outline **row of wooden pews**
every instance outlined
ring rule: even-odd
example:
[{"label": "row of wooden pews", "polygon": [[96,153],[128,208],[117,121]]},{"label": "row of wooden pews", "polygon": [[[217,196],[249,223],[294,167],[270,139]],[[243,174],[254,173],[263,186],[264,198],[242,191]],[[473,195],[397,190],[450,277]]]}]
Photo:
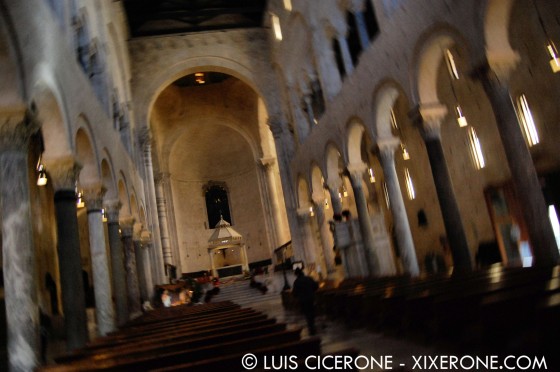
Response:
[{"label": "row of wooden pews", "polygon": [[[261,361],[266,357],[293,355],[302,360],[309,355],[321,355],[320,338],[316,337],[301,339],[301,328],[292,328],[250,308],[245,308],[228,301],[192,306],[179,306],[154,310],[131,322],[118,331],[89,343],[86,347],[56,358],[56,364],[39,368],[41,372],[91,371],[244,371],[241,361],[245,354],[252,353]],[[358,351],[348,350],[347,352],[355,355]]]},{"label": "row of wooden pews", "polygon": [[506,353],[550,355],[551,361],[557,359],[550,345],[555,345],[560,329],[560,267],[506,268],[496,266],[489,269],[474,272],[416,278],[404,276],[397,277],[352,279],[341,283],[338,287],[318,291],[318,307],[325,315],[336,321],[342,321],[351,327],[358,326],[417,341],[443,346],[448,350],[465,353]]}]

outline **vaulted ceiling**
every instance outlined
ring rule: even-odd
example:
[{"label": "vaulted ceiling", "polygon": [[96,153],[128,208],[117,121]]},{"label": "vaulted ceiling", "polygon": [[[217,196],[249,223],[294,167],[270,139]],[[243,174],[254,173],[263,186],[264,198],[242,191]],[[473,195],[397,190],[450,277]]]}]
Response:
[{"label": "vaulted ceiling", "polygon": [[264,14],[266,7],[266,0],[123,0],[128,19],[131,36],[136,37],[175,34],[188,33],[213,30],[220,30],[240,28],[262,27]]}]

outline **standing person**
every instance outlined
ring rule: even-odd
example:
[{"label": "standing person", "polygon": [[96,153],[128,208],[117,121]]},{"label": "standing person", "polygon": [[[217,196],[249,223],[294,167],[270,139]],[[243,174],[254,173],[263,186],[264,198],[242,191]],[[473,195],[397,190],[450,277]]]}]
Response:
[{"label": "standing person", "polygon": [[295,271],[296,279],[293,284],[292,294],[298,301],[306,319],[309,332],[310,335],[316,335],[315,318],[315,293],[318,288],[318,284],[310,277],[306,276],[301,268],[297,268]]}]

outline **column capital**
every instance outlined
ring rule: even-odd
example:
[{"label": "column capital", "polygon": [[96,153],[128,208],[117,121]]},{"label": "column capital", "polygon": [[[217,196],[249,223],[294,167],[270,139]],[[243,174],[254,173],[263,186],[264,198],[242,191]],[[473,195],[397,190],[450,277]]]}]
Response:
[{"label": "column capital", "polygon": [[400,139],[396,137],[391,137],[389,138],[385,138],[377,140],[377,151],[381,160],[387,160],[394,159],[395,150],[401,145]]},{"label": "column capital", "polygon": [[30,137],[40,129],[40,124],[35,113],[31,112],[30,110],[26,110],[24,106],[13,108],[0,108],[0,150],[19,150],[27,152],[27,149]]},{"label": "column capital", "polygon": [[105,212],[109,223],[118,223],[119,221],[119,214],[120,210],[122,207],[122,203],[118,200],[112,200],[108,201],[105,201],[104,206]]},{"label": "column capital", "polygon": [[100,182],[97,183],[89,184],[82,187],[84,202],[88,212],[99,211],[103,208],[103,198],[107,190],[105,186]]},{"label": "column capital", "polygon": [[327,181],[325,183],[329,191],[338,193],[342,185],[342,180],[338,177],[331,179],[327,179]]},{"label": "column capital", "polygon": [[159,172],[154,176],[154,180],[156,184],[161,184],[163,185],[169,182],[170,177],[170,173],[166,172]]},{"label": "column capital", "polygon": [[496,75],[501,84],[508,85],[511,74],[517,67],[521,59],[519,53],[509,47],[508,49],[504,50],[497,51],[495,50],[487,52],[487,62],[489,67]]},{"label": "column capital", "polygon": [[346,168],[349,175],[351,177],[363,176],[363,175],[367,169],[367,165],[363,162],[358,162],[360,163],[352,163],[348,164]]},{"label": "column capital", "polygon": [[143,229],[140,233],[140,239],[143,246],[143,247],[147,248],[152,242],[152,235],[150,231],[146,229]]},{"label": "column capital", "polygon": [[325,201],[325,197],[324,193],[318,191],[314,191],[312,195],[312,200],[315,205],[320,207],[323,208],[324,206]]},{"label": "column capital", "polygon": [[448,107],[438,102],[433,102],[435,103],[423,104],[418,105],[411,115],[413,120],[419,127],[425,140],[430,139],[440,139],[441,134],[440,130],[442,121],[448,112]]},{"label": "column capital", "polygon": [[82,166],[76,159],[74,156],[70,155],[54,159],[45,159],[45,166],[52,181],[54,191],[67,190],[74,190],[76,186],[76,182],[78,179]]},{"label": "column capital", "polygon": [[296,210],[297,216],[300,219],[305,220],[309,218],[310,216],[310,211],[309,207],[301,207]]},{"label": "column capital", "polygon": [[125,216],[121,218],[119,222],[121,227],[122,236],[125,237],[132,237],[133,233],[133,229],[135,220],[132,216]]},{"label": "column capital", "polygon": [[152,136],[150,128],[141,128],[138,134],[138,137],[140,144],[143,149],[149,148],[151,145]]}]

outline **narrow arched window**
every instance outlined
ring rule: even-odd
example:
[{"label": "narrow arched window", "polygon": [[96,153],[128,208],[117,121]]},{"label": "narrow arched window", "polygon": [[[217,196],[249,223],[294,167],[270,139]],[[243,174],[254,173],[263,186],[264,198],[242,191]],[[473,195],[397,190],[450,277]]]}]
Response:
[{"label": "narrow arched window", "polygon": [[205,187],[205,197],[208,220],[209,228],[214,228],[218,223],[221,217],[222,218],[233,225],[230,212],[228,195],[228,191],[225,184],[213,184]]}]

